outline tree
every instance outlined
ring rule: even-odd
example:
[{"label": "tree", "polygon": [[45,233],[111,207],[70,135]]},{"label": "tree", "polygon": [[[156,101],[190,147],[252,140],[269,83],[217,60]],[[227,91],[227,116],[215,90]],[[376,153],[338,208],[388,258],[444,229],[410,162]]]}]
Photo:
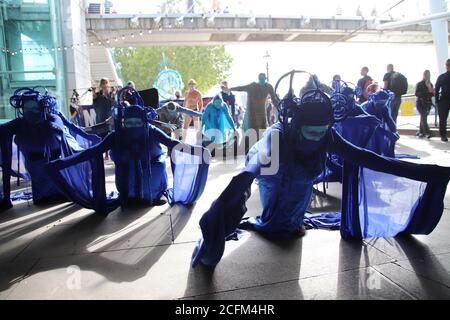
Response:
[{"label": "tree", "polygon": [[136,48],[131,49],[125,48],[117,48],[114,50],[116,61],[122,65],[121,71],[125,81],[133,80],[138,90],[148,89],[152,87],[158,73],[166,67],[162,65],[163,53],[167,59],[167,68],[177,70],[181,75],[186,88],[188,80],[192,78],[196,80],[198,89],[203,92],[205,92],[228,77],[232,62],[232,57],[228,54],[223,46],[171,46],[169,47],[158,47]]}]

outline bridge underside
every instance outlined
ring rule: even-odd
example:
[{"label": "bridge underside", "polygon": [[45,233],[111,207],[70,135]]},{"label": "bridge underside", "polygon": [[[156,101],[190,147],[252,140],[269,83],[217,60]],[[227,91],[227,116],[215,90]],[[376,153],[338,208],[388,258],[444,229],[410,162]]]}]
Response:
[{"label": "bridge underside", "polygon": [[364,20],[360,18],[314,18],[306,19],[302,17],[290,18],[258,17],[252,21],[251,17],[232,16],[211,18],[203,17],[174,16],[159,18],[154,15],[139,16],[93,15],[88,15],[87,24],[91,45],[101,45],[119,47],[136,47],[154,45],[190,45],[236,43],[274,42],[336,42],[359,43],[392,43],[431,44],[433,40],[430,25],[409,26],[393,30],[377,30],[374,22]]}]

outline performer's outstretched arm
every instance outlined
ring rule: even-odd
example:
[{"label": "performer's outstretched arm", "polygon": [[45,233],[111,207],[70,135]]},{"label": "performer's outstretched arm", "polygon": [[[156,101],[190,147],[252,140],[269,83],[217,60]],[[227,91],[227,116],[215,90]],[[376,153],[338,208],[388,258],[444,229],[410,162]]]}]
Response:
[{"label": "performer's outstretched arm", "polygon": [[354,164],[363,166],[372,170],[386,173],[424,182],[448,180],[450,179],[450,167],[444,167],[436,165],[424,164],[418,164],[399,160],[378,155],[371,151],[360,148],[350,143],[344,139],[333,129],[331,133],[332,140],[330,144],[330,151],[335,152],[349,162]]},{"label": "performer's outstretched arm", "polygon": [[274,91],[273,87],[270,84],[269,89],[269,94],[275,107],[278,106],[279,100]]},{"label": "performer's outstretched arm", "polygon": [[155,127],[151,127],[150,129],[152,132],[154,138],[159,142],[166,146],[169,150],[173,150],[174,147],[176,150],[180,151],[194,155],[201,155],[205,161],[209,161],[210,154],[207,149],[200,146],[194,145],[190,145],[176,139],[170,137],[161,130]]},{"label": "performer's outstretched arm", "polygon": [[179,106],[178,108],[177,106],[177,111],[190,116],[197,117],[202,117],[203,114],[200,112],[195,111],[184,107]]},{"label": "performer's outstretched arm", "polygon": [[244,91],[248,92],[250,89],[252,84],[248,84],[250,85],[239,86],[230,88],[230,91]]},{"label": "performer's outstretched arm", "polygon": [[61,169],[66,168],[78,163],[82,162],[87,161],[93,158],[96,153],[101,155],[112,148],[114,141],[114,134],[108,134],[102,142],[88,149],[82,151],[66,158],[53,161],[48,165],[55,167],[53,168],[57,169]]}]

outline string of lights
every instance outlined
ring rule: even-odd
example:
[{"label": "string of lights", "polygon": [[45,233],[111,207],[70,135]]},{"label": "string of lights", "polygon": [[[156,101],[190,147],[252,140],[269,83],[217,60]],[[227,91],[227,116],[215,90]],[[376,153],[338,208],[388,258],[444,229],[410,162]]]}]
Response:
[{"label": "string of lights", "polygon": [[[135,31],[112,36],[108,38],[100,38],[95,35],[98,39],[94,41],[94,40],[54,47],[42,46],[19,48],[9,48],[5,47],[0,49],[3,54],[14,56],[24,54],[42,54],[58,52],[78,49],[83,47],[94,46],[114,47],[114,44],[120,41],[124,41],[151,34],[154,32],[161,32],[165,29],[181,28],[185,27],[184,20],[189,20],[191,24],[193,23],[195,18],[204,20],[207,27],[214,27],[214,19],[219,15],[216,13],[204,13],[193,16],[188,14],[177,17],[169,17],[162,15],[153,18],[153,23],[151,28],[147,29],[142,29],[136,28]],[[248,18],[247,27],[255,27],[256,23],[256,16],[252,16]],[[139,27],[139,16],[135,16],[130,19],[132,27]],[[309,24],[311,18],[301,16],[306,21],[302,24]]]},{"label": "string of lights", "polygon": [[[191,23],[194,21],[194,17],[189,17],[181,16],[175,19],[175,22],[171,22],[167,17],[159,16],[154,19],[154,27],[150,29],[143,29],[131,32],[132,33],[126,33],[107,38],[99,39],[95,41],[86,41],[62,46],[50,47],[36,46],[38,47],[12,48],[4,47],[0,49],[3,54],[14,56],[22,54],[29,54],[33,53],[36,54],[51,53],[63,51],[72,50],[79,48],[98,45],[101,46],[111,47],[115,43],[142,36],[151,34],[156,31],[162,32],[165,29],[171,29],[175,27],[183,27],[183,20],[189,18]],[[196,18],[208,19],[207,14],[201,14]],[[167,21],[163,21],[165,17]],[[137,15],[134,19],[138,18]]]}]

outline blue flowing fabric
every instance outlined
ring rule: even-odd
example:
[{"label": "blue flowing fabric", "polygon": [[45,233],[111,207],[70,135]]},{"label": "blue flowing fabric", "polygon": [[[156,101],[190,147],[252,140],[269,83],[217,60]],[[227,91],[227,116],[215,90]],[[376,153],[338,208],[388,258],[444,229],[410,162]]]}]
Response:
[{"label": "blue flowing fabric", "polygon": [[433,165],[417,164],[377,155],[375,153],[347,144],[339,135],[333,134],[331,147],[335,152],[344,156],[344,177],[343,181],[341,235],[345,238],[392,237],[400,233],[417,234],[428,234],[433,231],[440,219],[443,211],[443,201],[450,176],[450,168]]},{"label": "blue flowing fabric", "polygon": [[46,201],[66,199],[62,192],[51,180],[46,171],[45,166],[50,160],[58,158],[64,158],[76,153],[88,147],[100,142],[100,137],[93,135],[89,135],[69,122],[62,114],[47,114],[45,121],[37,125],[31,125],[22,118],[18,118],[0,126],[0,141],[2,173],[1,197],[0,202],[7,206],[9,205],[10,191],[10,180],[12,175],[18,175],[24,178],[31,177],[33,201],[36,203]]},{"label": "blue flowing fabric", "polygon": [[395,157],[395,144],[399,137],[394,120],[392,118],[390,113],[389,102],[377,101],[375,97],[362,104],[361,106],[367,113],[372,115],[381,121],[381,125],[376,130],[372,138],[369,142],[366,148],[373,151],[378,154],[390,157]]},{"label": "blue flowing fabric", "polygon": [[212,102],[205,108],[202,118],[203,134],[212,142],[216,144],[220,144],[227,143],[233,136],[235,130],[233,121],[230,115],[227,105],[223,102],[220,108],[216,108]]},{"label": "blue flowing fabric", "polygon": [[[416,164],[378,155],[371,151],[360,148],[347,141],[333,128],[327,136],[328,151],[336,154],[344,159],[341,222],[340,230],[343,238],[392,237],[401,232],[413,234],[429,234],[439,221],[443,211],[443,201],[447,185],[450,178],[450,168],[434,165]],[[262,178],[260,174],[265,162],[260,159],[271,159],[271,137],[282,132],[280,125],[270,128],[249,154],[246,166],[241,173],[234,177],[219,197],[202,217],[200,223],[203,237],[199,240],[193,254],[192,263],[194,267],[200,262],[206,265],[213,266],[219,262],[223,254],[225,246],[225,239],[239,227],[250,227],[268,236],[295,236],[295,232],[303,225],[304,214],[310,200],[311,190],[298,190],[294,187],[312,189],[312,182],[315,178],[295,165],[291,166],[294,171],[284,171],[282,163],[289,166],[290,159],[280,143],[280,169],[272,176]],[[269,199],[263,199],[263,213],[259,218],[241,220],[247,209],[245,203],[250,195],[250,187],[255,178],[265,184],[261,191]],[[400,188],[402,197],[397,196]]]},{"label": "blue flowing fabric", "polygon": [[308,228],[320,229],[339,230],[340,228],[341,216],[341,212],[314,213],[306,212],[304,216],[303,222],[305,227]]},{"label": "blue flowing fabric", "polygon": [[[130,154],[121,150],[121,138],[117,131],[111,133],[99,144],[72,157],[52,162],[48,167],[50,174],[56,183],[72,201],[100,213],[107,213],[131,200],[142,201],[151,205],[163,195],[167,195],[170,204],[178,203],[189,205],[195,202],[202,194],[206,181],[209,166],[208,151],[200,147],[187,145],[169,137],[159,129],[151,125],[148,129],[148,138],[147,150],[142,150],[142,158],[133,158]],[[102,154],[110,149],[112,158],[115,163],[116,186],[120,195],[116,198],[107,197],[105,185],[105,174]],[[166,169],[166,151],[162,144],[172,150],[172,169],[174,177],[174,183],[173,188],[168,189],[168,181]],[[83,176],[73,176],[73,172],[79,172],[79,166],[87,167],[88,174]]]},{"label": "blue flowing fabric", "polygon": [[[364,148],[378,153],[377,150],[373,150],[370,145],[381,123],[377,118],[364,112],[359,106],[355,106],[347,117],[334,125],[335,130],[346,140],[356,146]],[[325,170],[315,181],[316,184],[322,181],[335,182],[342,182],[342,178],[343,158],[331,152],[329,152]]]}]

